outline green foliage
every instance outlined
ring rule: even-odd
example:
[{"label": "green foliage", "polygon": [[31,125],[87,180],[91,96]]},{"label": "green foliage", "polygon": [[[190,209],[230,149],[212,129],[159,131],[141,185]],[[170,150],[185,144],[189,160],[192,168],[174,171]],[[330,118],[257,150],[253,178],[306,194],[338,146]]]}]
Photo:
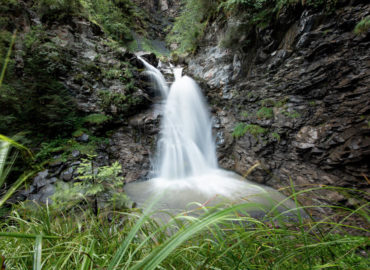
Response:
[{"label": "green foliage", "polygon": [[[34,157],[29,149],[10,138],[0,134],[0,189],[3,185],[5,183],[8,176],[11,171],[20,151],[22,154],[28,158],[33,159]],[[0,197],[0,210],[6,202],[17,190],[26,180],[34,174],[34,171],[26,171],[21,175],[12,183],[11,183],[10,187],[5,194]],[[11,150],[12,146],[14,148],[13,152]]]},{"label": "green foliage", "polygon": [[285,110],[281,113],[284,115],[290,118],[294,118],[293,119],[301,117],[301,114],[294,110],[289,111],[285,111]]},{"label": "green foliage", "polygon": [[25,36],[24,40],[25,48],[23,57],[24,61],[23,76],[21,81],[12,71],[6,76],[0,92],[0,105],[2,109],[0,113],[0,132],[12,134],[27,130],[31,131],[35,134],[39,133],[51,135],[60,134],[64,132],[68,133],[73,127],[76,120],[74,100],[64,85],[58,80],[58,76],[64,75],[70,67],[68,50],[60,47],[57,40],[50,40],[42,27],[35,27]]},{"label": "green foliage", "polygon": [[[151,218],[151,205],[141,213],[133,209],[122,211],[102,211],[97,217],[88,210],[71,210],[67,212],[45,206],[29,208],[24,204],[18,206],[1,222],[0,249],[9,269],[31,269],[37,257],[41,259],[41,264],[44,269],[82,269],[90,260],[90,269],[234,269],[323,269],[327,268],[364,270],[369,268],[370,260],[365,254],[369,243],[367,235],[370,230],[362,228],[359,224],[367,222],[363,214],[369,210],[369,202],[353,209],[340,207],[341,216],[335,215],[312,219],[302,219],[298,221],[285,222],[275,215],[270,218],[258,220],[251,217],[245,210],[250,206],[247,204],[218,207],[199,208],[200,215],[195,217],[186,212],[171,218],[165,222],[157,222]],[[34,247],[38,237],[40,251]],[[350,228],[354,235],[349,234],[344,228]],[[317,188],[326,195],[326,188]],[[339,207],[324,205],[333,210]],[[291,196],[303,196],[297,192]],[[308,191],[304,191],[307,197],[311,195]],[[42,244],[38,235],[42,235]]]},{"label": "green foliage", "polygon": [[276,102],[275,102],[273,106],[277,108],[279,108],[284,107],[287,102],[287,98],[282,98],[284,99],[279,100]]},{"label": "green foliage", "polygon": [[273,132],[270,134],[272,138],[274,138],[279,142],[281,138],[279,134],[275,132]]},{"label": "green foliage", "polygon": [[247,131],[245,128],[246,124],[242,123],[238,123],[234,128],[232,135],[233,137],[237,138],[241,137],[245,135]]},{"label": "green foliage", "polygon": [[370,28],[370,16],[368,16],[364,18],[355,26],[354,32],[358,35],[364,33],[366,33]]},{"label": "green foliage", "polygon": [[[126,113],[131,114],[132,112],[132,108],[138,104],[139,104],[143,101],[140,97],[136,97],[130,94],[128,95],[123,94],[123,93],[107,91],[108,90],[106,90],[99,91],[100,104],[104,111],[108,113],[111,112],[112,108],[118,112],[121,113]],[[131,89],[135,88],[133,84],[134,83],[130,83],[125,86]]]},{"label": "green foliage", "polygon": [[180,54],[190,52],[194,52],[198,43],[203,36],[205,28],[209,19],[217,10],[217,0],[185,0],[185,4],[180,16],[176,18],[176,20],[169,34],[166,39],[169,44],[175,43],[179,46],[176,51]]},{"label": "green foliage", "polygon": [[68,185],[59,185],[56,192],[52,197],[56,208],[72,207],[82,201],[87,201],[91,203],[98,198],[105,203],[120,208],[125,207],[125,205],[128,201],[125,195],[121,194],[124,181],[122,176],[119,176],[122,172],[121,166],[117,161],[110,166],[96,167],[91,155],[89,159],[84,159],[77,169],[78,177],[79,181]]},{"label": "green foliage", "polygon": [[112,118],[103,114],[91,114],[85,117],[84,118],[84,122],[92,124],[98,124],[96,125],[102,124],[110,120]]},{"label": "green foliage", "polygon": [[133,38],[131,33],[131,29],[133,29],[138,15],[135,11],[135,7],[133,3],[129,0],[115,0],[111,1],[107,0],[82,0],[81,2],[87,11],[91,20],[96,22],[101,25],[106,32],[114,39],[126,43],[132,40]]},{"label": "green foliage", "polygon": [[[256,30],[264,29],[272,25],[276,20],[280,11],[284,8],[289,8],[290,6],[301,5],[317,9],[322,9],[330,13],[335,7],[337,3],[337,0],[304,0],[306,1],[298,0],[220,0],[218,7],[218,12],[222,13],[226,16],[226,20],[229,16],[239,19],[237,23],[228,25],[228,27],[224,38],[221,42],[220,45],[227,48],[237,48],[249,46],[251,40],[255,40],[255,34]],[[243,32],[243,36],[239,34]],[[243,40],[239,40],[242,36]]]},{"label": "green foliage", "polygon": [[52,23],[56,21],[60,21],[67,20],[72,16],[81,14],[82,10],[82,6],[80,0],[36,0],[34,5],[40,15],[41,15],[42,21]]},{"label": "green foliage", "polygon": [[247,111],[243,111],[241,114],[242,117],[246,118],[250,115],[249,114]]},{"label": "green foliage", "polygon": [[[78,150],[82,155],[95,155],[97,147],[101,144],[106,144],[109,140],[109,139],[91,136],[90,135],[88,143],[81,143],[73,139],[62,138],[58,138],[45,142],[41,143],[39,151],[35,155],[37,161],[41,163],[42,162],[49,161],[53,156],[60,155],[59,160],[63,161],[67,160],[68,155],[74,150]],[[80,136],[81,134],[77,134]]]},{"label": "green foliage", "polygon": [[232,11],[237,9],[238,8],[243,7],[247,7],[255,9],[260,9],[270,0],[226,0],[221,2],[218,8],[220,9],[223,8],[229,11]]},{"label": "green foliage", "polygon": [[316,106],[316,101],[312,100],[313,101],[309,101],[309,105],[312,107]]},{"label": "green foliage", "polygon": [[261,119],[269,119],[273,117],[273,112],[272,108],[264,107],[261,108],[257,111],[256,116]]},{"label": "green foliage", "polygon": [[256,138],[257,138],[261,135],[265,134],[269,131],[267,129],[263,128],[258,125],[241,123],[238,123],[235,127],[233,132],[232,135],[233,137],[238,138],[242,137],[243,136],[248,132],[249,133]]}]

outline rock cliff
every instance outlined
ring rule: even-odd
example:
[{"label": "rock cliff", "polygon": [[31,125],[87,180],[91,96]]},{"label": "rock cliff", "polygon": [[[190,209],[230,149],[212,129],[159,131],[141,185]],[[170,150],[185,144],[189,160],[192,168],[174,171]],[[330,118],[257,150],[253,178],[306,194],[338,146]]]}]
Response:
[{"label": "rock cliff", "polygon": [[[364,190],[369,195],[370,115],[370,31],[356,35],[354,29],[357,23],[370,14],[370,5],[362,1],[353,2],[337,9],[329,15],[325,12],[304,8],[299,4],[282,11],[274,24],[247,37],[240,31],[232,48],[226,48],[221,45],[232,31],[238,32],[237,26],[243,23],[236,17],[229,19],[226,24],[218,20],[210,24],[196,54],[189,62],[189,72],[203,82],[214,116],[214,127],[218,145],[219,160],[222,167],[244,174],[251,167],[257,163],[261,164],[248,176],[252,180],[278,188],[289,186],[289,177],[300,189],[322,185],[351,187]],[[318,194],[306,199],[306,203],[345,203],[349,205],[354,202],[335,192],[328,191],[323,194]]]}]

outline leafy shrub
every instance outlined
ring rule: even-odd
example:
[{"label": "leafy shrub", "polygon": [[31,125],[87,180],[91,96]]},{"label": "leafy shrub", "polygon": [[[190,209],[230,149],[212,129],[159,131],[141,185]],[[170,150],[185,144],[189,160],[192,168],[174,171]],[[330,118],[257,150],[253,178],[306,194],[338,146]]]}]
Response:
[{"label": "leafy shrub", "polygon": [[83,159],[83,162],[78,167],[76,172],[80,175],[76,178],[80,180],[69,185],[59,185],[56,192],[52,197],[56,208],[70,208],[83,201],[87,201],[91,204],[93,204],[94,211],[97,215],[98,207],[97,199],[99,198],[100,200],[119,208],[125,207],[125,205],[128,201],[127,197],[122,194],[120,195],[116,193],[122,193],[122,188],[125,180],[120,175],[122,172],[121,166],[118,162],[114,162],[111,166],[106,166],[96,167],[92,159],[93,155],[88,159]]}]

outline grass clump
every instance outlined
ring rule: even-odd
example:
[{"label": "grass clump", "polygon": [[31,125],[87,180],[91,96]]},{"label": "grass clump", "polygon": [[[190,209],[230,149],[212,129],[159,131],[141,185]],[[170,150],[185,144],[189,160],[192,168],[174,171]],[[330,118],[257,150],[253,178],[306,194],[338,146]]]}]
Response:
[{"label": "grass clump", "polygon": [[273,112],[273,108],[263,107],[259,109],[256,114],[257,118],[262,119],[270,119],[274,116]]},{"label": "grass clump", "polygon": [[248,132],[249,133],[254,137],[257,138],[261,135],[266,134],[268,131],[268,129],[266,129],[258,125],[241,123],[238,123],[235,127],[233,132],[232,135],[233,137],[238,138],[242,137],[243,136]]},{"label": "grass clump", "polygon": [[301,117],[301,114],[298,112],[294,110],[288,111],[284,110],[283,112],[282,110],[282,114],[286,116],[287,117],[294,119]]},{"label": "grass clump", "polygon": [[370,28],[370,16],[368,16],[364,18],[356,25],[354,30],[355,34],[360,35],[358,34],[366,33]]},{"label": "grass clump", "polygon": [[[36,261],[46,269],[171,269],[320,269],[327,268],[368,270],[370,263],[369,258],[360,254],[366,251],[369,241],[365,234],[370,232],[353,224],[347,225],[343,223],[351,217],[366,219],[369,203],[360,206],[355,209],[341,207],[342,218],[328,216],[321,220],[308,219],[286,222],[279,219],[279,215],[273,215],[272,218],[259,220],[250,217],[246,211],[248,204],[232,205],[219,208],[199,208],[204,210],[204,214],[194,217],[185,212],[171,218],[166,223],[159,223],[151,219],[153,202],[143,213],[132,209],[118,212],[99,212],[97,216],[90,210],[75,209],[66,213],[50,207],[29,208],[24,205],[17,206],[2,223],[0,249],[9,269],[30,269]],[[348,228],[365,236],[350,234],[343,229]]]}]

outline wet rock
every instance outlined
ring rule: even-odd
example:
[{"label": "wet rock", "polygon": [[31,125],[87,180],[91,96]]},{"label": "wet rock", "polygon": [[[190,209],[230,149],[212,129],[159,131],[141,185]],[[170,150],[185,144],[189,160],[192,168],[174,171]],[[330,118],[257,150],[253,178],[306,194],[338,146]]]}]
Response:
[{"label": "wet rock", "polygon": [[85,134],[83,134],[77,138],[77,141],[81,142],[86,143],[89,141],[89,135],[84,133]]},{"label": "wet rock", "polygon": [[56,189],[54,185],[50,184],[46,184],[38,193],[37,196],[32,200],[35,200],[39,202],[39,203],[46,204],[46,203],[51,204],[52,202],[51,198],[49,197],[52,196],[54,194]]},{"label": "wet rock", "polygon": [[72,157],[74,158],[78,158],[80,155],[80,151],[76,150],[73,150],[71,154]]},{"label": "wet rock", "polygon": [[49,166],[52,167],[58,167],[62,165],[64,163],[60,160],[56,159],[57,160],[54,160],[50,162],[49,161]]},{"label": "wet rock", "polygon": [[155,143],[155,136],[147,134],[144,128],[136,127],[134,128],[122,128],[116,131],[112,136],[110,145],[107,151],[115,160],[119,160],[122,166],[122,171],[126,182],[129,182],[141,179],[145,179],[148,175],[150,170],[150,166],[149,155],[154,155]]},{"label": "wet rock", "polygon": [[69,182],[68,181],[72,180],[73,175],[74,171],[74,168],[73,167],[69,167],[69,168],[63,171],[60,176],[62,180]]},{"label": "wet rock", "polygon": [[141,54],[142,59],[143,58],[149,63],[155,67],[157,67],[159,62],[159,61],[154,53],[149,53],[151,54]]},{"label": "wet rock", "polygon": [[44,171],[38,173],[36,177],[33,179],[33,183],[32,185],[38,189],[39,189],[47,184],[48,182],[47,175],[48,177],[49,172],[48,170],[44,170]]}]

